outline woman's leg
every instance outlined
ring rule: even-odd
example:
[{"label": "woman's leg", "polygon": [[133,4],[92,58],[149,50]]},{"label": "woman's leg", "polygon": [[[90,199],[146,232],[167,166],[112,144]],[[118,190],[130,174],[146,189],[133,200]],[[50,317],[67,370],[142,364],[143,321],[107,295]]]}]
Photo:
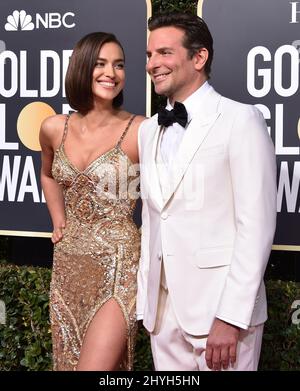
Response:
[{"label": "woman's leg", "polygon": [[79,361],[77,366],[77,370],[82,371],[109,371],[118,369],[127,345],[127,325],[122,311],[119,304],[113,299],[109,299],[98,311],[92,320],[87,330],[81,349]]}]

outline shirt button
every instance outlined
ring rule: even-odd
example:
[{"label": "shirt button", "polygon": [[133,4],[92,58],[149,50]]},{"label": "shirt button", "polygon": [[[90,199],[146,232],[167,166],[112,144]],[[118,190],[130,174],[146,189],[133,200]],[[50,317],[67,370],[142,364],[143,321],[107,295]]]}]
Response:
[{"label": "shirt button", "polygon": [[166,220],[168,217],[168,213],[166,212],[164,212],[161,214],[161,218],[164,220]]}]

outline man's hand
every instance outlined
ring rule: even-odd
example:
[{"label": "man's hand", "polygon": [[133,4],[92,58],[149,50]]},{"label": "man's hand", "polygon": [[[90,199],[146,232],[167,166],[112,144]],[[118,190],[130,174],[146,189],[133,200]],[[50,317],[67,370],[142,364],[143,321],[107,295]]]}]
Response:
[{"label": "man's hand", "polygon": [[228,369],[229,363],[233,366],[236,360],[236,353],[238,340],[240,331],[239,327],[233,325],[216,318],[214,321],[208,337],[207,342],[205,356],[206,361],[207,365],[210,369],[215,370]]}]

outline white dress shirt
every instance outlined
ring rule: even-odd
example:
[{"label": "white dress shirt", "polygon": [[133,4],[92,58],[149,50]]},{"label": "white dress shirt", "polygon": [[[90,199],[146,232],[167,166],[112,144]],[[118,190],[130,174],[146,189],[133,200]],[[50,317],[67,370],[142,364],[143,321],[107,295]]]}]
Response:
[{"label": "white dress shirt", "polygon": [[[174,123],[170,126],[165,128],[161,141],[161,145],[160,147],[162,159],[169,169],[170,168],[186,131],[188,131],[188,125],[192,119],[194,114],[198,112],[199,106],[204,99],[207,92],[212,88],[207,81],[183,102],[187,111],[188,117],[187,128],[182,127],[178,122]],[[172,110],[173,108],[168,99],[168,102],[166,108],[168,110]]]}]

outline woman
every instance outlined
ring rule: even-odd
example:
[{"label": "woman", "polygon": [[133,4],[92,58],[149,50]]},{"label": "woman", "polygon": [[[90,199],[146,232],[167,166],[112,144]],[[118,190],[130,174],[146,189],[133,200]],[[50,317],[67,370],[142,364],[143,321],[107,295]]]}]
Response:
[{"label": "woman", "polygon": [[41,126],[40,139],[42,150],[42,160],[41,181],[53,224],[52,241],[55,245],[50,297],[50,312],[53,340],[53,352],[54,370],[101,370],[132,369],[134,340],[136,329],[135,300],[136,292],[136,277],[140,248],[140,237],[132,217],[137,197],[138,171],[134,165],[138,162],[137,134],[139,125],[143,117],[130,114],[121,108],[125,78],[123,48],[114,35],[101,32],[96,32],[86,36],[78,42],[71,57],[66,77],[66,96],[71,107],[78,111],[69,116],[57,115],[47,118]]}]

